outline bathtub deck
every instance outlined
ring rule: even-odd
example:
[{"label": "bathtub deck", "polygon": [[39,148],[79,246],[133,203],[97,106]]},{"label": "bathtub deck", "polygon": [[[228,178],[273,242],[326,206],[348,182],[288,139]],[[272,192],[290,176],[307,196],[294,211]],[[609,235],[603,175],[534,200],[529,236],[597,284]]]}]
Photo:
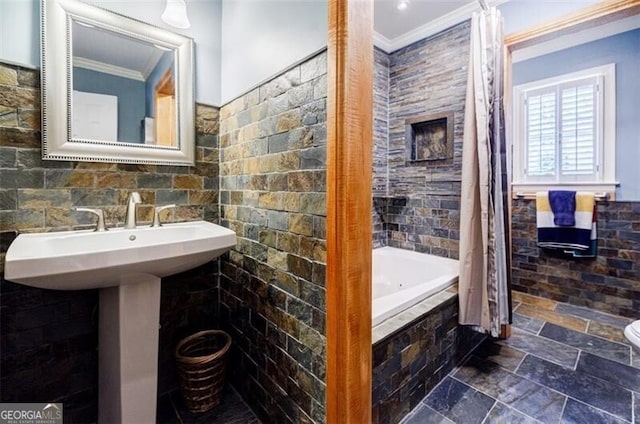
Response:
[{"label": "bathtub deck", "polygon": [[[415,309],[402,312],[403,316],[398,316],[395,325],[390,321],[384,325],[391,325],[391,334],[373,343],[372,424],[389,424],[398,423],[401,419],[421,402],[425,395],[453,370],[485,337],[465,327],[458,325],[458,301],[457,292],[453,287],[451,292],[443,291],[417,305]],[[381,328],[375,328],[373,333],[380,332]]]},{"label": "bathtub deck", "polygon": [[514,292],[515,309],[512,338],[504,341],[486,341],[476,349],[463,365],[454,370],[424,398],[420,405],[403,420],[402,424],[447,423],[465,424],[505,422],[534,423],[578,422],[583,423],[640,423],[640,355],[632,351],[621,332],[630,319]]},{"label": "bathtub deck", "polygon": [[453,297],[457,296],[457,285],[454,285],[425,299],[417,304],[394,316],[389,318],[373,328],[372,339],[373,344],[379,342],[420,317],[428,313]]}]

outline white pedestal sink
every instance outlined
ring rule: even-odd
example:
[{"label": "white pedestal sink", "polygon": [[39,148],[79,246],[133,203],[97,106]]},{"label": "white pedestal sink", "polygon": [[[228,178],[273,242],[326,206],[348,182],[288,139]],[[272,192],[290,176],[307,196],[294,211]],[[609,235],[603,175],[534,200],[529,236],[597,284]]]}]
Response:
[{"label": "white pedestal sink", "polygon": [[205,221],[165,224],[160,227],[131,229],[115,228],[105,232],[84,231],[30,234],[20,234],[7,250],[5,266],[5,278],[10,281],[34,287],[59,290],[100,289],[99,358],[99,422],[107,424],[118,423],[156,423],[158,339],[161,278],[202,265],[224,253],[236,244],[236,234],[228,229]]}]

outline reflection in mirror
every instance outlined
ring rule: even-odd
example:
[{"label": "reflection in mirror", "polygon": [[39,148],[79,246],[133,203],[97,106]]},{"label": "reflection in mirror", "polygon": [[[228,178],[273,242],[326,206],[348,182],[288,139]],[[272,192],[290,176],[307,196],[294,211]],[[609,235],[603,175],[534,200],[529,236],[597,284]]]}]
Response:
[{"label": "reflection in mirror", "polygon": [[174,59],[173,50],[107,30],[72,20],[72,56],[73,60],[72,81],[72,138],[77,139],[141,143],[175,147],[177,139],[176,135]]},{"label": "reflection in mirror", "polygon": [[154,164],[191,165],[195,163],[194,95],[193,90],[193,42],[191,38],[75,0],[41,0],[43,47],[42,51],[43,159],[55,160],[97,161]]}]

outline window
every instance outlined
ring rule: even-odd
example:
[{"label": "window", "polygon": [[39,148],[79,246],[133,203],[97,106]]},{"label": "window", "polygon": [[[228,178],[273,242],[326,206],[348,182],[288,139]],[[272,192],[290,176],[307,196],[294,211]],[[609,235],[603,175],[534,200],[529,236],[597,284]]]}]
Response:
[{"label": "window", "polygon": [[605,191],[615,191],[615,64],[610,64],[514,87],[514,123],[513,154],[514,174],[513,183],[514,191],[544,190],[553,187]]}]

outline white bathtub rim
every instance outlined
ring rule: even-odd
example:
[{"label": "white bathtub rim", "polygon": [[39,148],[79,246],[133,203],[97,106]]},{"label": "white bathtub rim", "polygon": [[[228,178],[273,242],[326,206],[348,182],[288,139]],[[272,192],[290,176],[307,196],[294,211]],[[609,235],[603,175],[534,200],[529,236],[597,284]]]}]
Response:
[{"label": "white bathtub rim", "polygon": [[[393,269],[386,268],[394,266],[393,258],[398,258],[398,263],[402,264],[402,260],[407,260],[410,267],[418,267],[409,271],[409,276],[400,274],[399,279],[407,279],[406,287],[402,288],[398,287],[391,293],[372,299],[372,326],[376,326],[429,297],[457,283],[459,271],[459,264],[458,260],[425,253],[385,246],[373,250],[374,260],[374,274],[376,270],[375,258],[377,252],[385,265],[383,269],[385,274],[393,274]],[[403,281],[393,282],[401,286]],[[376,279],[374,275],[374,291],[375,296],[375,283]],[[439,272],[433,272],[435,267]]]},{"label": "white bathtub rim", "polygon": [[377,299],[373,299],[372,308],[372,325],[376,326],[388,319],[400,313],[410,307],[435,294],[447,289],[458,282],[458,274],[446,274],[436,279],[424,283],[433,286],[427,290],[423,289],[423,285],[413,287],[402,291],[401,293],[384,296]]},{"label": "white bathtub rim", "polygon": [[427,253],[417,252],[417,251],[387,246],[382,247],[374,248],[373,251],[378,251],[383,252],[387,254],[393,255],[406,256],[416,259],[422,259],[423,256],[427,256],[434,257],[449,265],[457,266],[460,262],[456,259],[448,258]]}]

